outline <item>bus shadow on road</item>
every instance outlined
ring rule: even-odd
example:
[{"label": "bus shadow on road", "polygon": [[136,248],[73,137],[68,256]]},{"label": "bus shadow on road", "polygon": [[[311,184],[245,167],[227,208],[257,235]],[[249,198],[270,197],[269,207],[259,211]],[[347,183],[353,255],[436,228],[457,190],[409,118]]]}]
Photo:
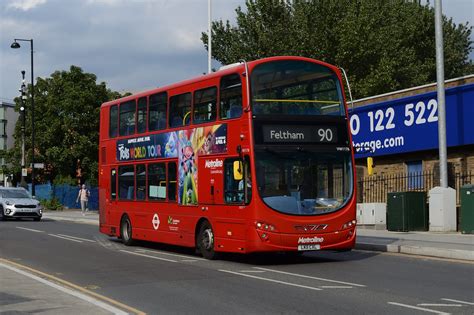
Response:
[{"label": "bus shadow on road", "polygon": [[311,264],[334,263],[338,262],[340,263],[367,259],[374,256],[378,255],[378,253],[353,251],[347,252],[323,251],[313,252],[300,253],[296,252],[254,253],[246,255],[240,254],[223,254],[220,259],[252,265],[282,265],[305,264]]},{"label": "bus shadow on road", "polygon": [[[336,251],[317,251],[301,253],[299,252],[279,252],[257,253],[246,254],[226,253],[220,253],[217,259],[220,261],[226,261],[251,265],[277,265],[304,264],[345,262],[363,260],[379,255],[377,252],[369,252],[353,250],[353,251],[338,252]],[[135,241],[133,249],[151,250],[161,252],[168,255],[179,255],[202,258],[202,256],[193,248],[143,241]],[[111,238],[110,241],[117,243],[121,243],[120,239],[115,239]]]}]

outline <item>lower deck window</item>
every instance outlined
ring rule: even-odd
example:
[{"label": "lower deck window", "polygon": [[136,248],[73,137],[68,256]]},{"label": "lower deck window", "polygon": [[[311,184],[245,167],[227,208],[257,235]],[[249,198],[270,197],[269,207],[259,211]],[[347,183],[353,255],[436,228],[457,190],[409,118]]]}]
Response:
[{"label": "lower deck window", "polygon": [[136,166],[136,200],[145,200],[146,196],[146,176],[145,165],[141,164]]},{"label": "lower deck window", "polygon": [[241,159],[229,159],[225,161],[224,166],[224,174],[225,178],[224,187],[225,185],[224,193],[225,203],[249,203],[251,198],[251,179],[250,164],[247,156],[243,164]]},{"label": "lower deck window", "polygon": [[148,196],[149,200],[165,200],[167,192],[166,189],[166,163],[158,163],[156,164],[152,164],[148,165]]},{"label": "lower deck window", "polygon": [[134,181],[135,179],[134,166],[123,166],[119,167],[119,177],[118,181],[119,191],[119,199],[122,200],[133,200],[134,198],[134,186],[135,188]]}]

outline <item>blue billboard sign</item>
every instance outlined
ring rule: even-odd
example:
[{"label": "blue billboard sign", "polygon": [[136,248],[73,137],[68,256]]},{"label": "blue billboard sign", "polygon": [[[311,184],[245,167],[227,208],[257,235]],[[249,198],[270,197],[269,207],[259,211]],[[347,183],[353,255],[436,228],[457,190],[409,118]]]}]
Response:
[{"label": "blue billboard sign", "polygon": [[[350,123],[353,141],[356,152],[356,159],[370,156],[379,156],[426,150],[438,148],[438,104],[436,91],[392,100],[355,108],[350,113]],[[446,90],[446,119],[447,141],[448,147],[474,144],[474,84],[468,84]]]}]

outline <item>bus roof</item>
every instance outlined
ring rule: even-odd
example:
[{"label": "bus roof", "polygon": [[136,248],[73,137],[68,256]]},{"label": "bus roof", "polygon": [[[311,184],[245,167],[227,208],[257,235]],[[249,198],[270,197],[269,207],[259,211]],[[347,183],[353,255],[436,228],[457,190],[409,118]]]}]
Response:
[{"label": "bus roof", "polygon": [[[143,91],[124,97],[103,103],[100,107],[106,107],[138,98],[180,87],[193,84],[199,82],[212,79],[245,70],[245,63],[241,62],[236,64],[225,65],[218,70],[218,71],[178,82],[153,89]],[[334,71],[338,72],[338,68],[333,65],[326,63],[322,61],[305,57],[291,56],[276,56],[274,57],[269,57],[247,62],[247,65],[250,71],[257,65],[262,63],[281,60],[304,60],[318,63],[331,69]]]}]

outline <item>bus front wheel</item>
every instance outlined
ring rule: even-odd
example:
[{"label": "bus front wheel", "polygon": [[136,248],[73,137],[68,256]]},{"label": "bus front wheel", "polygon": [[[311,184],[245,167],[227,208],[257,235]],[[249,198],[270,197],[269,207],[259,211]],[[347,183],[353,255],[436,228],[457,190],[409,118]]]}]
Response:
[{"label": "bus front wheel", "polygon": [[122,218],[121,223],[120,230],[120,234],[123,244],[128,246],[133,245],[132,230],[132,225],[130,220],[128,216],[126,215]]},{"label": "bus front wheel", "polygon": [[205,221],[201,226],[198,236],[197,244],[199,250],[204,258],[211,260],[217,259],[217,254],[214,250],[214,246],[215,244],[214,239],[214,235],[212,227],[209,222]]}]

